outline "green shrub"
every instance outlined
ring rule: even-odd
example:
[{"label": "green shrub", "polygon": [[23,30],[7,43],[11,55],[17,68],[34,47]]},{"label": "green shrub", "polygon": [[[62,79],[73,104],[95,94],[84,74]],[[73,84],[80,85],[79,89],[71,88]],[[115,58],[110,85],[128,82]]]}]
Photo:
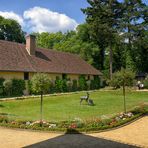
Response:
[{"label": "green shrub", "polygon": [[29,94],[33,94],[32,85],[31,81],[29,80],[28,79],[28,84]]},{"label": "green shrub", "polygon": [[62,86],[63,92],[67,92],[68,90],[67,84],[67,80],[62,80],[63,82],[62,81]]},{"label": "green shrub", "polygon": [[99,89],[100,87],[100,77],[99,76],[95,76],[94,79],[94,81],[95,89]]},{"label": "green shrub", "polygon": [[72,85],[72,91],[77,91],[78,89],[77,80],[73,80]]},{"label": "green shrub", "polygon": [[0,78],[0,87],[3,86],[3,82],[6,80],[4,78]]},{"label": "green shrub", "polygon": [[66,83],[67,85],[67,91],[71,92],[72,90],[72,82],[69,78],[69,81],[68,79]]},{"label": "green shrub", "polygon": [[99,89],[100,87],[100,80],[99,76],[95,76],[94,79],[95,80],[91,80],[90,87],[91,90],[95,89]]},{"label": "green shrub", "polygon": [[144,88],[148,89],[148,76],[147,76],[144,81]]},{"label": "green shrub", "polygon": [[4,78],[0,78],[0,95],[4,95],[4,91],[3,82],[6,80]]},{"label": "green shrub", "polygon": [[67,80],[66,80],[59,79],[55,80],[55,88],[56,92],[67,92],[68,90],[67,84]]},{"label": "green shrub", "polygon": [[50,83],[49,90],[49,91],[51,94],[56,92],[55,85],[55,83],[51,81]]},{"label": "green shrub", "polygon": [[55,82],[55,88],[56,92],[63,92],[63,80],[59,79],[56,79]]},{"label": "green shrub", "polygon": [[137,114],[141,113],[144,114],[148,112],[146,108],[148,107],[144,105],[140,105],[140,106],[135,107],[132,111],[133,114]]},{"label": "green shrub", "polygon": [[5,80],[3,83],[5,93],[10,96],[12,93],[12,89],[13,85],[12,84],[12,80]]},{"label": "green shrub", "polygon": [[23,90],[25,90],[25,81],[20,79],[12,79],[12,95],[16,95],[15,96],[19,95],[23,95]]},{"label": "green shrub", "polygon": [[78,82],[79,84],[79,89],[82,90],[86,90],[87,88],[86,80],[84,75],[81,75],[79,78]]}]

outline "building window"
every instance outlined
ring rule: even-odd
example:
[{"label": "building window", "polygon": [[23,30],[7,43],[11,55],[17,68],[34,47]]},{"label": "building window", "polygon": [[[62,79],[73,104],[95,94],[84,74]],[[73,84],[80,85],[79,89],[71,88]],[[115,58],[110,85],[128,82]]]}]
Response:
[{"label": "building window", "polygon": [[29,80],[29,73],[28,72],[24,72],[24,80]]},{"label": "building window", "polygon": [[62,78],[63,80],[67,80],[67,74],[62,74]]},{"label": "building window", "polygon": [[88,75],[87,80],[90,80],[90,75]]}]

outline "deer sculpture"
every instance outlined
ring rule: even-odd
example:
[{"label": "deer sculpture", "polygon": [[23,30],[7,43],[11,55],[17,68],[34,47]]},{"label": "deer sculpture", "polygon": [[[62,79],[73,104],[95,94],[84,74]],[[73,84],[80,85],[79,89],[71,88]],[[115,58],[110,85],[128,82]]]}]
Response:
[{"label": "deer sculpture", "polygon": [[94,105],[93,100],[88,97],[90,96],[88,92],[87,91],[87,95],[85,96],[81,96],[80,99],[80,106],[83,100],[87,102],[89,106],[90,105]]}]

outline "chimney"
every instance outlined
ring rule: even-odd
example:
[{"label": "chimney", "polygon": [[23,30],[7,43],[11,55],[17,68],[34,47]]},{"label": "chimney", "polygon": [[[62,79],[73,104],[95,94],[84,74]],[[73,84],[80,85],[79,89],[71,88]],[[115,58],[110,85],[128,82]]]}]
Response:
[{"label": "chimney", "polygon": [[35,37],[34,35],[27,35],[26,38],[26,48],[30,56],[31,55],[35,55],[36,44]]}]

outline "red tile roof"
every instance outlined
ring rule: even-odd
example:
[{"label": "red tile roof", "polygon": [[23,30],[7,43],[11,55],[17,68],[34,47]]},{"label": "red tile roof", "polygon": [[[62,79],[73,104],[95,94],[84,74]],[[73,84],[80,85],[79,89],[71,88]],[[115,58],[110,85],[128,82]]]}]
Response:
[{"label": "red tile roof", "polygon": [[83,60],[78,56],[73,54],[47,49],[40,48],[36,48],[36,55],[34,56],[32,55],[30,56],[27,51],[24,44],[20,44],[18,43],[0,40],[0,71],[14,71],[33,72],[42,72],[57,73],[82,74],[101,75],[100,71],[96,69]]}]

